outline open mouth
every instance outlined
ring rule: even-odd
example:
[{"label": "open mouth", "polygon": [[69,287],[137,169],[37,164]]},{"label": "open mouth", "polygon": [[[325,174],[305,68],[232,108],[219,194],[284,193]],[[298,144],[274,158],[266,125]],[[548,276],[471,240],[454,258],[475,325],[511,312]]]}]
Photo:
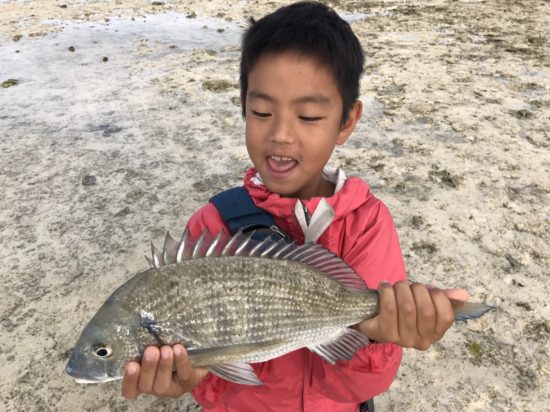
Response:
[{"label": "open mouth", "polygon": [[267,157],[267,163],[270,170],[273,174],[278,175],[284,175],[290,172],[298,163],[296,160],[287,156],[271,155]]}]

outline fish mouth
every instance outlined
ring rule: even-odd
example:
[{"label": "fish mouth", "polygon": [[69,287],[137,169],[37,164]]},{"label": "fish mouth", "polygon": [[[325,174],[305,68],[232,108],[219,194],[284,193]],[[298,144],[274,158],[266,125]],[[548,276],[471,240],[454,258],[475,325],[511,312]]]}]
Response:
[{"label": "fish mouth", "polygon": [[108,382],[112,381],[116,381],[122,379],[122,377],[106,377],[106,378],[99,380],[93,380],[87,379],[75,378],[75,382],[79,384],[95,384]]},{"label": "fish mouth", "polygon": [[83,371],[79,369],[75,369],[69,361],[65,368],[65,372],[70,376],[74,378],[77,383],[82,384],[101,383],[118,380],[122,379],[122,376],[110,376],[107,374],[98,374],[94,375],[89,373],[89,371]]}]

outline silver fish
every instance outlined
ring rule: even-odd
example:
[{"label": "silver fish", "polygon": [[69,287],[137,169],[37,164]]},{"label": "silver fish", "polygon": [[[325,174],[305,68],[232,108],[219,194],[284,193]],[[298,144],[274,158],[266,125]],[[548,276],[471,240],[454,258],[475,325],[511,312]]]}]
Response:
[{"label": "silver fish", "polygon": [[[104,382],[121,378],[126,364],[131,360],[139,360],[146,346],[181,343],[186,347],[193,367],[203,366],[220,377],[238,383],[252,385],[261,384],[249,363],[266,361],[306,346],[331,364],[340,359],[351,359],[356,351],[370,342],[366,337],[349,326],[376,315],[379,310],[379,297],[376,291],[368,289],[366,284],[345,262],[328,250],[317,244],[298,245],[281,240],[276,242],[269,237],[262,241],[253,240],[254,233],[246,234],[240,232],[231,237],[221,232],[214,238],[206,230],[197,240],[186,230],[179,242],[167,234],[163,250],[159,251],[152,245],[151,269],[139,273],[118,288],[107,300],[83,330],[66,367],[66,372],[80,382]],[[453,302],[457,320],[479,317],[493,307],[483,304]]]}]

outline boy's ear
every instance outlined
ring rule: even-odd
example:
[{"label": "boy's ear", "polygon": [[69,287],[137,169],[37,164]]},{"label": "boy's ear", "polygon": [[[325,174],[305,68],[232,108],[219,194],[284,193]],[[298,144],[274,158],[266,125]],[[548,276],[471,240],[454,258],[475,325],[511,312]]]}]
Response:
[{"label": "boy's ear", "polygon": [[357,123],[361,118],[363,106],[361,100],[356,100],[349,111],[348,116],[346,122],[342,125],[337,139],[336,144],[340,145],[346,142],[346,141],[353,131]]}]

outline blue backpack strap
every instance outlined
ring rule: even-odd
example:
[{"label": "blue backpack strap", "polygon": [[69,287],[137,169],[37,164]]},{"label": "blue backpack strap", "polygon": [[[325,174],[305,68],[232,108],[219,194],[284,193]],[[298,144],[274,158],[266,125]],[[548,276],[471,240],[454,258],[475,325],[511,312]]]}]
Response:
[{"label": "blue backpack strap", "polygon": [[255,205],[255,204],[245,187],[236,187],[224,191],[212,197],[210,201],[216,208],[230,231],[232,236],[241,229],[245,232],[256,230],[254,238],[260,240],[267,236],[271,236],[276,240],[283,238],[288,240],[288,236],[283,233],[275,224],[273,216],[265,210]]}]

